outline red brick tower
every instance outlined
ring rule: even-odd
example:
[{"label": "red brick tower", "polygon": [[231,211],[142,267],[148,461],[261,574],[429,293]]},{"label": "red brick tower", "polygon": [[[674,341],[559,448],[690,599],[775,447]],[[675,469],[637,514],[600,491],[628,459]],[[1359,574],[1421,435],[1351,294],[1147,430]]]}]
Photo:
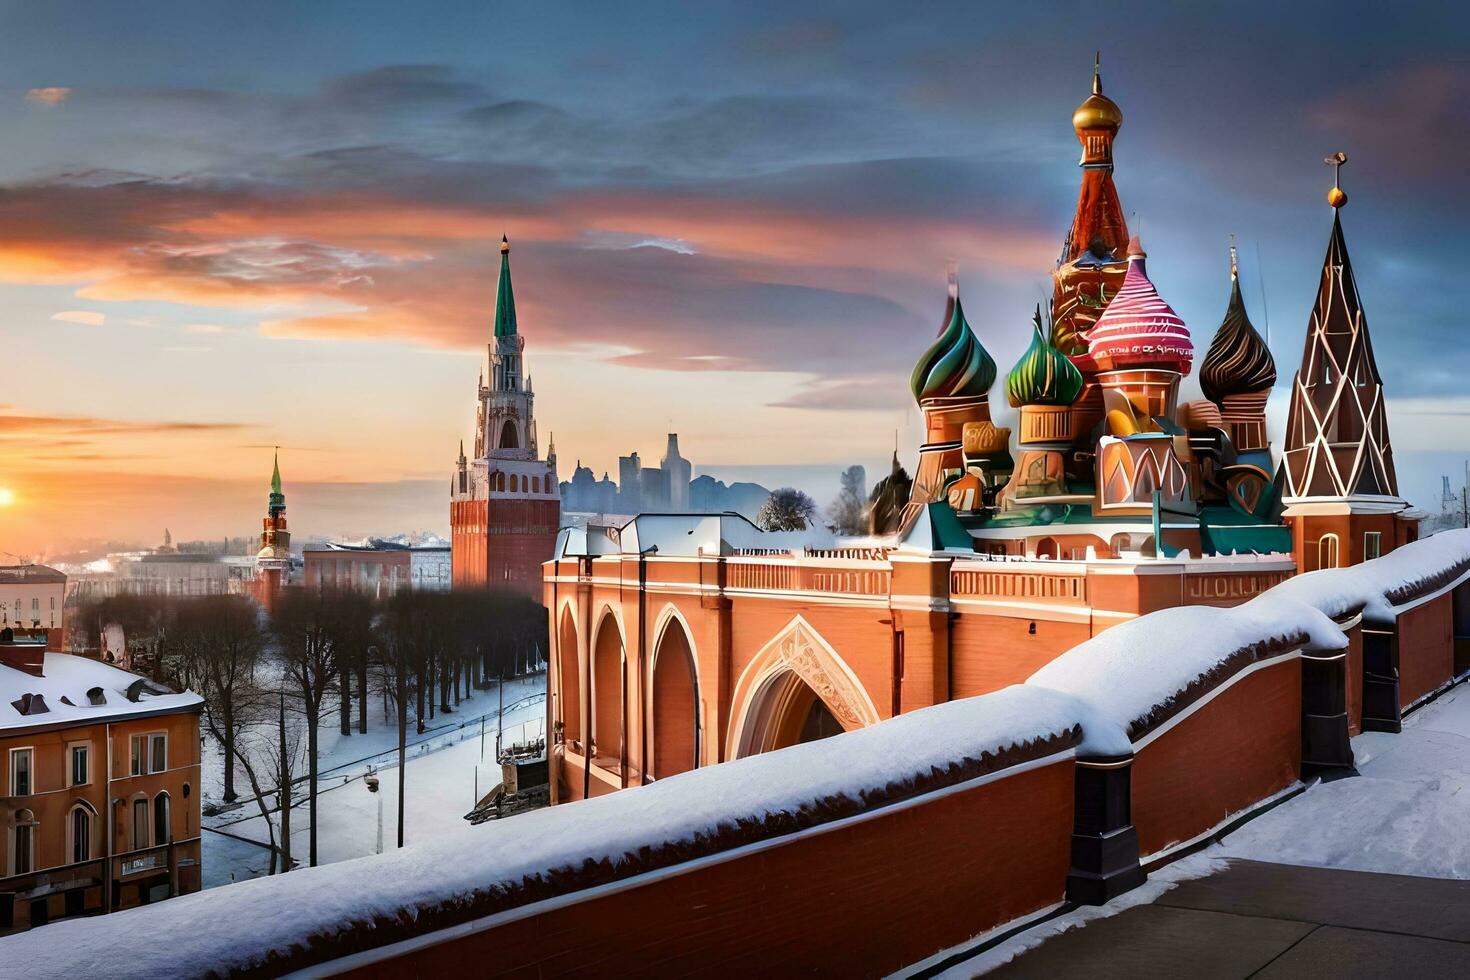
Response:
[{"label": "red brick tower", "polygon": [[473,459],[466,458],[462,444],[452,480],[450,511],[453,585],[458,586],[493,586],[520,592],[539,601],[542,594],[540,565],[551,558],[559,523],[560,503],[554,444],[544,460],[539,459],[530,378],[522,379],[524,340],[518,333],[509,262],[510,243],[503,237],[493,336],[487,348],[477,393],[476,430]]},{"label": "red brick tower", "polygon": [[287,583],[290,565],[290,534],[287,524],[285,501],[277,454],[274,463],[267,515],[263,520],[263,529],[260,539],[261,547],[256,558],[256,597],[268,610]]}]

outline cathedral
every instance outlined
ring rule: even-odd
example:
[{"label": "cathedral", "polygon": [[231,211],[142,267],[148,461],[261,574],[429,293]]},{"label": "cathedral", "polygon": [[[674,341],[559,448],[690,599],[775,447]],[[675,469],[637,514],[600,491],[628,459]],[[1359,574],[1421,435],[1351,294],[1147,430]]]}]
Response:
[{"label": "cathedral", "polygon": [[[1033,311],[1030,344],[1005,376],[968,320],[953,276],[938,335],[911,372],[911,391],[926,425],[912,481],[899,468],[880,487],[871,537],[842,541],[822,532],[764,534],[736,515],[643,514],[623,526],[563,529],[544,573],[543,596],[552,618],[549,718],[553,802],[595,796],[694,768],[870,725],[913,709],[1006,688],[1108,627],[1168,606],[1236,606],[1300,571],[1356,564],[1415,539],[1418,515],[1398,493],[1379,374],[1340,219],[1347,195],[1333,186],[1328,246],[1279,455],[1272,450],[1265,405],[1278,373],[1271,351],[1248,318],[1232,247],[1224,315],[1197,367],[1203,399],[1180,402],[1180,386],[1198,360],[1190,329],[1153,283],[1144,243],[1128,227],[1114,179],[1114,146],[1124,119],[1095,66],[1091,92],[1071,116],[1081,151],[1081,189],[1055,268],[1050,307]],[[997,385],[1018,415],[1015,432],[992,421],[990,398]]]},{"label": "cathedral", "polygon": [[463,444],[451,479],[450,508],[452,583],[456,587],[499,587],[539,599],[541,595],[541,565],[552,556],[560,514],[560,495],[554,444],[540,457],[533,408],[531,376],[523,374],[525,342],[518,329],[509,260],[510,242],[503,236],[492,336],[486,350],[476,394],[475,432],[472,457],[466,457]]}]

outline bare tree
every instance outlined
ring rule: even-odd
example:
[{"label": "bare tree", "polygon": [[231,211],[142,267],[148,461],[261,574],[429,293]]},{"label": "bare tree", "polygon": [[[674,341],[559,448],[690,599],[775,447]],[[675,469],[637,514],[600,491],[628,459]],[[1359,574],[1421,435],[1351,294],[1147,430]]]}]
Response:
[{"label": "bare tree", "polygon": [[337,646],[337,614],[342,610],[333,597],[292,588],[278,597],[271,614],[271,629],[276,639],[284,673],[284,680],[301,699],[307,727],[307,758],[309,805],[309,864],[314,867],[318,862],[317,806],[318,747],[321,707],[326,694],[338,675]]},{"label": "bare tree", "polygon": [[832,529],[839,534],[856,537],[867,532],[866,473],[862,465],[853,465],[846,468],[841,475],[839,493],[827,510],[827,520]]},{"label": "bare tree", "polygon": [[785,487],[774,490],[757,513],[756,524],[766,531],[798,531],[810,528],[817,509],[816,504],[808,495],[792,487]]},{"label": "bare tree", "polygon": [[180,602],[177,612],[180,686],[195,690],[204,700],[203,721],[221,747],[223,756],[223,800],[228,803],[238,799],[235,783],[238,737],[251,720],[246,703],[253,694],[256,668],[265,643],[254,604],[240,596],[216,596]]}]

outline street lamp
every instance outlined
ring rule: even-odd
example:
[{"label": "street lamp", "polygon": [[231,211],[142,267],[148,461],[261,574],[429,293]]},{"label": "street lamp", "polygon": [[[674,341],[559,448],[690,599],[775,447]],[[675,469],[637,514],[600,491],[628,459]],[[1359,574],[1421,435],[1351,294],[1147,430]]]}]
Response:
[{"label": "street lamp", "polygon": [[379,779],[374,770],[369,769],[365,775],[364,781],[370,793],[376,797],[377,803],[377,814],[376,853],[380,855],[383,851],[383,807],[382,796],[379,792]]}]

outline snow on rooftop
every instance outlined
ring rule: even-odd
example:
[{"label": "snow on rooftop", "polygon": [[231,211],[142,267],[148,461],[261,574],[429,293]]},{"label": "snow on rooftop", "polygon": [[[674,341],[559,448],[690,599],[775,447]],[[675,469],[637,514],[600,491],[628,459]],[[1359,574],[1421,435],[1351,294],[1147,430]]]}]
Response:
[{"label": "snow on rooftop", "polygon": [[838,540],[824,526],[793,532],[764,532],[745,517],[734,512],[715,514],[679,513],[638,515],[618,530],[595,525],[565,528],[560,532],[555,556],[562,557],[615,554],[666,557],[696,557],[700,555],[725,555],[737,550],[788,551],[803,548],[831,548]]},{"label": "snow on rooftop", "polygon": [[[127,690],[142,677],[92,659],[70,654],[47,652],[44,659],[44,676],[40,677],[0,664],[0,730],[66,723],[83,723],[163,710],[189,708],[203,703],[202,699],[192,692],[156,694],[149,691],[146,682],[137,702],[129,701]],[[13,703],[28,694],[44,696],[47,711],[24,716]],[[87,695],[92,688],[101,688],[106,703],[94,706]],[[70,706],[62,701],[63,696],[71,701]]]}]

